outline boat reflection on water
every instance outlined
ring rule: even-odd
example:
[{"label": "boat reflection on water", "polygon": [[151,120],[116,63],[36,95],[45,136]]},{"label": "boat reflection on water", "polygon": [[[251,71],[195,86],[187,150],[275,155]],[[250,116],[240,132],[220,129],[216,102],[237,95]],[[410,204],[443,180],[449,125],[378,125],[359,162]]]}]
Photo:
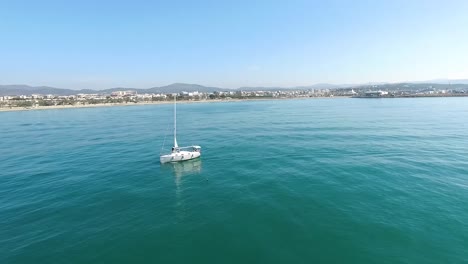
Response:
[{"label": "boat reflection on water", "polygon": [[202,167],[202,163],[201,159],[196,159],[190,160],[180,162],[170,163],[161,164],[161,169],[168,172],[169,171],[173,173],[175,181],[176,207],[176,214],[179,221],[183,221],[186,217],[185,200],[183,196],[182,178],[190,175],[195,176],[201,173]]},{"label": "boat reflection on water", "polygon": [[181,183],[182,178],[185,176],[191,175],[200,174],[202,170],[202,163],[201,159],[195,159],[193,160],[189,160],[181,162],[167,163],[161,165],[161,169],[165,171],[170,171],[174,174],[175,178],[175,182],[178,188]]}]

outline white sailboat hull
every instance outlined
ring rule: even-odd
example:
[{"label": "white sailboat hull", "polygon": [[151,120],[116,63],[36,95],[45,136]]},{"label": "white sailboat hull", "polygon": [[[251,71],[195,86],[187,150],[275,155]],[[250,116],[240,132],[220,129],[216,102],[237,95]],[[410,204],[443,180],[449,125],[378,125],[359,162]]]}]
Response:
[{"label": "white sailboat hull", "polygon": [[189,160],[199,158],[201,155],[201,153],[197,151],[181,151],[173,153],[172,153],[165,155],[160,156],[160,161],[161,163],[176,162]]}]

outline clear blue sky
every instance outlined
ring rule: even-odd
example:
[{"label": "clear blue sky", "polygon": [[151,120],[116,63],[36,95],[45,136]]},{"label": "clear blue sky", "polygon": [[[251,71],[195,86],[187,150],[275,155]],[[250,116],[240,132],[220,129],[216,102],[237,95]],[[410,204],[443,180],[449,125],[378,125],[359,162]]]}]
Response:
[{"label": "clear blue sky", "polygon": [[468,1],[393,0],[383,1],[187,1],[97,1],[84,0],[74,1],[42,1],[0,0],[0,84],[16,84],[45,85],[75,89],[82,88],[102,89],[117,86],[142,88],[182,82],[231,88],[242,86],[290,86],[329,83],[395,82],[444,78],[468,78]]}]

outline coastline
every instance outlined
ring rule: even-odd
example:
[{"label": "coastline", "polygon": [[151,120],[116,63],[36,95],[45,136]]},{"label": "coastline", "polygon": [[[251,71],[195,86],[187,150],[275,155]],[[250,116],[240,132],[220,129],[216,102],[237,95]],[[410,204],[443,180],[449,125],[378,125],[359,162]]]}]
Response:
[{"label": "coastline", "polygon": [[[155,102],[149,102],[127,103],[103,103],[97,104],[75,105],[63,105],[49,106],[27,107],[0,108],[0,112],[24,111],[44,110],[61,109],[89,108],[105,107],[128,106],[156,105],[165,104],[170,104],[174,102],[168,101],[157,101]],[[219,102],[244,101],[242,100],[205,100],[201,101],[177,101],[181,104],[186,103],[204,103]]]},{"label": "coastline", "polygon": [[[355,96],[342,96],[320,97],[304,97],[282,98],[266,98],[232,99],[223,99],[197,100],[182,100],[178,101],[178,104],[196,103],[217,103],[230,102],[253,101],[292,100],[325,99],[351,98],[362,99],[381,99],[404,98],[433,98],[464,97],[468,97],[468,95],[408,95],[406,96],[381,96],[377,97]],[[103,103],[97,104],[75,105],[63,105],[49,106],[27,107],[0,108],[0,112],[26,111],[45,110],[67,109],[84,108],[109,107],[124,106],[134,106],[151,105],[172,104],[172,101],[157,101],[153,102],[121,103]]]},{"label": "coastline", "polygon": [[[149,102],[127,103],[105,103],[97,104],[75,105],[64,105],[48,106],[26,107],[0,108],[0,112],[26,111],[45,110],[67,109],[84,108],[108,107],[123,106],[134,106],[151,105],[172,104],[172,101],[156,101],[154,102]],[[230,102],[253,101],[262,101],[279,100],[310,99],[322,99],[345,98],[349,98],[349,96],[337,96],[333,97],[308,97],[286,98],[269,98],[261,99],[263,98],[247,99],[224,99],[226,100],[219,99],[201,100],[197,101],[185,100],[177,101],[178,104],[193,103],[217,103]]]},{"label": "coastline", "polygon": [[468,97],[468,94],[444,94],[446,95],[440,94],[433,95],[429,94],[424,94],[422,95],[407,95],[387,96],[353,96],[350,98],[367,99],[385,99],[404,98],[442,98],[461,97]]}]

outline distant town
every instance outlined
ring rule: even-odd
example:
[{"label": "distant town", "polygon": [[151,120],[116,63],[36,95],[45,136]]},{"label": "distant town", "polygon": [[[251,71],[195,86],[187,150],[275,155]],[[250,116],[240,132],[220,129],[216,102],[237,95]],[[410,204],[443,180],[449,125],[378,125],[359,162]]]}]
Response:
[{"label": "distant town", "polygon": [[[110,104],[125,104],[154,103],[168,101],[172,101],[175,95],[179,100],[192,101],[237,100],[265,99],[310,98],[350,97],[355,98],[394,98],[417,97],[445,97],[468,96],[468,84],[451,85],[437,84],[410,84],[395,84],[365,85],[343,88],[327,88],[323,89],[304,87],[288,89],[282,88],[250,88],[224,91],[217,88],[210,92],[208,87],[194,85],[190,86],[183,86],[180,90],[185,88],[189,91],[161,92],[149,92],[142,89],[120,89],[116,88],[109,90],[99,91],[87,90],[87,94],[79,91],[75,94],[70,94],[72,90],[67,90],[69,94],[63,95],[63,90],[55,89],[46,91],[57,91],[57,95],[53,93],[48,94],[34,93],[35,89],[22,90],[17,88],[16,93],[24,92],[24,94],[12,94],[16,90],[2,91],[10,94],[0,96],[0,109],[22,108],[27,109],[42,108],[50,106],[80,106]],[[197,87],[204,91],[196,91]],[[0,85],[0,92],[3,90]]]}]

